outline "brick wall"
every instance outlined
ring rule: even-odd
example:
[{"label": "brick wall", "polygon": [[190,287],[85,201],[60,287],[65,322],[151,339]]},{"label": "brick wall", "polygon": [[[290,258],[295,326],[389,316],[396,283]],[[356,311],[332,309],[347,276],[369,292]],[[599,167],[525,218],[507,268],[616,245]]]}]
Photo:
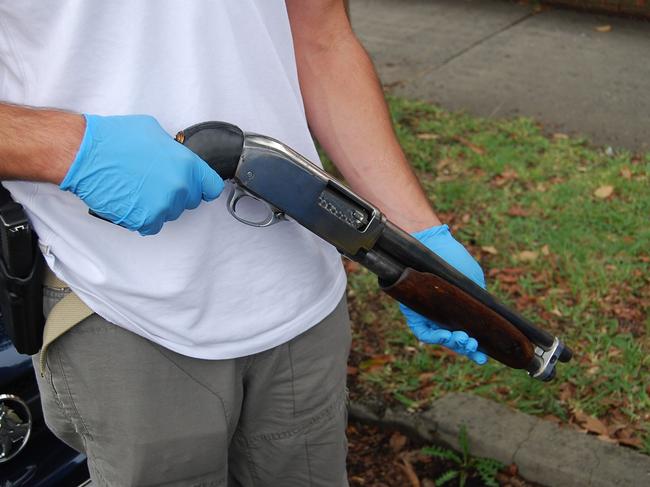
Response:
[{"label": "brick wall", "polygon": [[609,13],[629,14],[644,17],[650,19],[650,0],[542,0],[544,3],[561,5]]}]

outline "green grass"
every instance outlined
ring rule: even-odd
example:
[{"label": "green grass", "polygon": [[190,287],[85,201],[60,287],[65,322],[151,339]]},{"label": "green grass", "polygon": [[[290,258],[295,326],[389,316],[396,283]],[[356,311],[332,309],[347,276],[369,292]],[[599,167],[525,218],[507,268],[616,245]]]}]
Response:
[{"label": "green grass", "polygon": [[[558,135],[549,138],[532,119],[490,120],[445,111],[432,105],[392,98],[389,102],[398,137],[437,211],[485,268],[489,290],[542,327],[561,336],[574,349],[574,361],[559,366],[556,381],[542,384],[527,377],[522,371],[510,370],[493,361],[482,368],[435,347],[419,345],[404,325],[394,303],[378,291],[374,277],[362,269],[350,273],[349,290],[355,333],[352,364],[383,354],[392,357],[386,363],[360,368],[353,385],[361,393],[377,393],[413,409],[424,408],[431,399],[452,391],[470,391],[511,405],[525,412],[540,415],[552,415],[565,422],[584,422],[584,415],[593,416],[610,428],[611,437],[628,436],[650,454],[650,435],[646,428],[650,421],[650,349],[648,308],[650,300],[650,155],[593,147],[586,140]],[[613,193],[604,199],[595,194],[605,186],[613,186]],[[523,251],[533,252],[534,259],[520,259]]]}]

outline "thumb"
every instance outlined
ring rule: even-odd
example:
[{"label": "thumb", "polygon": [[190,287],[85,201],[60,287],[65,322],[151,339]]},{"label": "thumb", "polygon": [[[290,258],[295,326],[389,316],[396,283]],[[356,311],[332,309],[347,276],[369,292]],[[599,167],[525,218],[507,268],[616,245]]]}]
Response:
[{"label": "thumb", "polygon": [[202,199],[206,201],[211,201],[215,199],[220,195],[224,188],[224,182],[217,172],[215,171],[206,163],[203,160],[199,159],[201,162],[200,167],[200,171],[202,194]]}]

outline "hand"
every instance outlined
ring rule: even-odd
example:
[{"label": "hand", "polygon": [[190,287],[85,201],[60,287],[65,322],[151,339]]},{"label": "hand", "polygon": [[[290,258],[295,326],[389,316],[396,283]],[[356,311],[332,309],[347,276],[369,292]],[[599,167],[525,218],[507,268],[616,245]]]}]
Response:
[{"label": "hand", "polygon": [[[456,331],[452,332],[441,328],[436,324],[400,303],[400,308],[414,334],[420,341],[430,344],[439,344],[469,358],[480,365],[487,363],[487,357],[484,353],[477,351],[478,344],[476,340],[470,337],[464,331]],[[485,289],[485,281],[483,273],[479,265],[462,245],[453,238],[447,225],[439,225],[412,235],[449,264]]]},{"label": "hand", "polygon": [[60,185],[61,189],[70,191],[79,197],[97,214],[130,230],[137,231],[143,235],[152,235],[159,232],[164,222],[177,219],[184,210],[196,208],[202,200],[210,201],[218,197],[224,186],[222,178],[193,152],[175,141],[166,133],[154,118],[146,115],[110,116],[84,115],[86,119],[86,130],[76,157]]}]

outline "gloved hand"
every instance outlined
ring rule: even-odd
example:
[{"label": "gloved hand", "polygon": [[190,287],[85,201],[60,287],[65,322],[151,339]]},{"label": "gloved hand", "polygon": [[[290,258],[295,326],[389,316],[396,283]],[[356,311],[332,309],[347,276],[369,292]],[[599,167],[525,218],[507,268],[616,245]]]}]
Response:
[{"label": "gloved hand", "polygon": [[[421,341],[426,343],[443,345],[457,353],[464,355],[480,365],[487,363],[487,357],[484,353],[477,351],[478,344],[476,340],[470,337],[464,331],[457,331],[451,332],[441,328],[436,324],[400,303],[400,308],[406,319],[409,326],[416,337]],[[463,246],[453,238],[447,225],[440,225],[413,234],[414,237],[449,264],[485,289],[485,281],[483,272],[479,265]]]},{"label": "gloved hand", "polygon": [[166,133],[153,117],[145,115],[111,116],[84,115],[86,119],[86,130],[76,157],[60,185],[61,189],[70,191],[79,197],[97,214],[115,223],[145,235],[151,235],[159,232],[164,222],[177,219],[184,210],[196,208],[202,200],[210,201],[218,197],[225,186],[221,177],[189,149],[178,143]]}]

